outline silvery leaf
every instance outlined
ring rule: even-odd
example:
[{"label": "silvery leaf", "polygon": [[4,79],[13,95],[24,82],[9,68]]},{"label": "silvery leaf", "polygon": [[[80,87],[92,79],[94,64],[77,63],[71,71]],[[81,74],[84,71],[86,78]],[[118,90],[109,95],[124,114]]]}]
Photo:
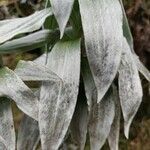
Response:
[{"label": "silvery leaf", "polygon": [[149,70],[145,67],[139,59],[137,55],[135,53],[133,49],[134,49],[133,46],[134,48],[133,43],[133,39],[129,25],[125,12],[124,7],[122,1],[123,0],[120,0],[120,4],[121,3],[124,16],[123,25],[124,35],[126,38],[128,42],[132,52],[133,53],[135,57],[135,61],[138,68],[139,72],[141,72],[141,75],[142,73],[144,77],[150,82],[150,74]]},{"label": "silvery leaf", "polygon": [[94,91],[93,96],[92,106],[90,115],[89,124],[89,128],[90,144],[91,150],[97,150],[101,149],[109,135],[111,127],[112,124],[114,119],[115,113],[115,108],[114,99],[116,95],[115,95],[112,90],[113,89],[109,90],[103,98],[101,102],[99,103],[97,103],[97,96],[96,91]]},{"label": "silvery leaf", "polygon": [[0,142],[0,149],[3,150],[15,150],[15,143],[16,139],[15,134],[14,125],[12,113],[11,104],[9,99],[5,98],[0,98],[0,137],[1,135]]},{"label": "silvery leaf", "polygon": [[66,133],[72,117],[75,107],[77,99],[78,89],[79,84],[80,64],[80,40],[75,40],[77,41],[73,41],[61,42],[57,43],[52,50],[48,55],[47,65],[46,66],[55,73],[62,79],[62,82],[53,82],[55,81],[43,82],[41,89],[40,97],[39,110],[39,121],[40,133],[42,148],[44,150],[50,149],[53,150],[57,150],[62,142],[64,137]]},{"label": "silvery leaf", "polygon": [[40,11],[38,11],[31,15],[27,17],[22,18],[12,19],[1,21],[0,22],[0,44],[4,43],[5,42],[10,39],[19,34],[30,32],[36,31],[37,30],[41,28],[45,20],[48,16],[52,15],[52,12],[50,8],[46,8],[48,9],[44,9]]},{"label": "silvery leaf", "polygon": [[150,74],[149,70],[145,67],[139,59],[138,56],[135,55],[134,58],[135,61],[138,69],[141,73],[147,80],[149,83],[150,81]]},{"label": "silvery leaf", "polygon": [[85,144],[86,142],[87,128],[89,116],[88,113],[88,107],[86,102],[86,98],[84,94],[81,94],[85,91],[81,91],[83,92],[79,94],[77,103],[75,111],[71,122],[70,129],[71,135],[74,142],[77,147],[78,150],[84,150]]},{"label": "silvery leaf", "polygon": [[[89,63],[94,79],[97,90],[98,97],[98,101],[99,103],[109,88],[115,77],[120,63],[122,46],[120,41],[121,41],[123,37],[122,26],[122,12],[120,4],[118,0],[97,0],[93,1],[89,0],[79,0],[80,11],[81,15],[82,23],[85,39],[86,50]],[[93,23],[88,23],[89,21]]]},{"label": "silvery leaf", "polygon": [[25,113],[31,117],[37,120],[38,116],[38,99],[34,94],[22,81],[15,73],[6,67],[0,69],[0,96],[6,96],[14,100],[19,108]]},{"label": "silvery leaf", "polygon": [[30,61],[26,61],[20,60],[15,70],[15,73],[24,81],[50,81],[48,80],[57,81],[61,81],[61,79],[53,72],[47,67],[46,67],[43,62],[43,64],[38,64],[35,62]]},{"label": "silvery leaf", "polygon": [[125,36],[127,40],[129,45],[130,45],[132,52],[133,50],[133,46],[134,48],[133,43],[133,39],[129,25],[125,10],[123,4],[122,0],[119,0],[121,4],[123,15],[123,30],[124,36]]},{"label": "silvery leaf", "polygon": [[[36,150],[38,144],[40,140],[39,129],[38,122],[35,120],[24,114],[24,115],[21,121],[20,126],[18,130],[17,146],[17,150]],[[40,97],[40,92],[38,89],[35,93],[36,96],[39,97]]]},{"label": "silvery leaf", "polygon": [[8,149],[6,145],[8,145],[5,143],[7,143],[0,135],[0,149],[5,150],[7,150]]},{"label": "silvery leaf", "polygon": [[20,126],[19,130],[18,131],[17,149],[18,150],[36,150],[36,148],[38,144],[40,139],[39,132],[38,122],[35,120],[25,115],[22,120]]},{"label": "silvery leaf", "polygon": [[122,58],[119,70],[119,93],[121,106],[125,123],[124,124],[125,135],[128,139],[129,129],[129,128],[134,117],[141,103],[142,99],[142,89],[140,80],[137,67],[135,62],[134,60],[134,56],[131,52],[130,48],[125,38],[124,37],[123,44],[123,51]]},{"label": "silvery leaf", "polygon": [[60,37],[61,38],[63,37],[64,31],[68,21],[71,14],[71,13],[73,6],[74,0],[50,0],[51,6],[52,6],[52,10],[55,16],[59,26],[61,34]]},{"label": "silvery leaf", "polygon": [[118,95],[116,87],[113,87],[115,96],[114,102],[115,100],[115,115],[111,128],[108,138],[108,139],[110,150],[119,150],[118,146],[119,144],[119,139],[120,127],[120,123],[121,113],[119,99],[119,95]]},{"label": "silvery leaf", "polygon": [[33,33],[24,37],[12,40],[5,43],[1,45],[0,46],[0,51],[1,55],[2,53],[5,54],[9,53],[24,52],[28,51],[44,46],[47,41],[48,43],[48,39],[49,39],[51,34],[53,34],[49,31],[51,30],[41,30],[43,31],[39,31],[35,33]]},{"label": "silvery leaf", "polygon": [[88,61],[86,57],[82,57],[81,70],[82,75],[84,83],[84,87],[87,100],[88,106],[88,110],[90,111],[92,103],[92,98],[93,92],[95,88],[95,86],[91,71],[89,66]]}]

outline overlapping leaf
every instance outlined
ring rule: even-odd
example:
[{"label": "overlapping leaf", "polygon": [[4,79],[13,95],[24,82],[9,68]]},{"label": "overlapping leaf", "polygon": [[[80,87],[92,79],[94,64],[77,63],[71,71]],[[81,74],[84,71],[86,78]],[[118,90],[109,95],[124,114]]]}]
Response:
[{"label": "overlapping leaf", "polygon": [[89,128],[90,142],[91,150],[96,150],[101,149],[105,142],[110,132],[111,126],[112,125],[115,114],[115,107],[114,100],[116,97],[113,92],[112,90],[109,90],[103,98],[101,102],[99,103],[96,102],[97,100],[96,92],[93,93],[92,106],[90,116],[89,124]]},{"label": "overlapping leaf", "polygon": [[149,70],[145,67],[136,55],[134,56],[134,60],[136,64],[138,69],[143,75],[147,80],[149,83],[150,81],[150,74]]},{"label": "overlapping leaf", "polygon": [[12,40],[13,41],[9,41],[1,45],[0,46],[0,51],[1,55],[3,52],[3,54],[10,53],[23,52],[28,51],[44,46],[46,42],[47,43],[50,39],[50,36],[54,36],[52,31],[48,30],[41,30],[43,31],[39,31],[35,33],[31,34],[21,38]]},{"label": "overlapping leaf", "polygon": [[113,86],[114,92],[115,96],[116,95],[114,100],[115,102],[115,115],[112,126],[111,127],[110,133],[109,134],[108,139],[110,150],[119,150],[119,141],[120,127],[120,123],[121,113],[120,106],[119,97],[116,87]]},{"label": "overlapping leaf", "polygon": [[129,128],[134,117],[141,103],[142,99],[142,89],[140,80],[137,67],[135,61],[134,62],[134,57],[126,40],[125,38],[123,41],[123,51],[121,63],[119,70],[119,93],[120,99],[123,115],[125,121],[124,125],[126,138],[127,137],[128,137],[129,132]]},{"label": "overlapping leaf", "polygon": [[4,43],[5,42],[10,39],[19,34],[30,32],[36,31],[36,30],[40,29],[43,24],[45,20],[48,16],[52,15],[52,12],[50,8],[45,9],[40,11],[35,12],[34,14],[27,17],[14,19],[5,20],[0,22],[0,44]]},{"label": "overlapping leaf", "polygon": [[93,81],[91,72],[87,62],[86,58],[82,58],[82,74],[84,82],[85,89],[86,95],[90,105],[89,104],[90,115],[89,126],[89,130],[90,140],[91,150],[96,150],[101,148],[105,142],[110,132],[111,126],[112,125],[115,114],[115,106],[116,94],[114,91],[110,90],[100,103],[97,103],[97,99],[95,87],[94,81]]},{"label": "overlapping leaf", "polygon": [[19,108],[25,113],[31,117],[37,120],[38,118],[38,100],[36,96],[34,94],[22,81],[15,73],[6,67],[0,69],[0,96],[6,96],[14,100]]},{"label": "overlapping leaf", "polygon": [[20,61],[17,66],[15,70],[15,73],[24,81],[50,81],[48,80],[53,81],[61,81],[61,79],[53,72],[47,67],[43,64],[45,63],[44,61],[42,66],[42,63],[39,62],[41,61],[37,62],[41,64],[37,64],[36,62],[28,61]]},{"label": "overlapping leaf", "polygon": [[10,100],[9,100],[6,98],[0,98],[0,137],[1,135],[0,142],[0,149],[3,150],[7,150],[5,149],[11,150],[15,150],[15,143],[16,139],[15,134],[14,125],[11,106]]},{"label": "overlapping leaf", "polygon": [[[100,101],[110,86],[116,75],[119,66],[121,55],[121,51],[122,47],[120,41],[121,41],[123,37],[122,26],[122,12],[120,4],[118,0],[97,0],[93,1],[89,0],[79,0],[80,10],[83,28],[85,39],[86,50],[90,66],[94,79],[97,89],[98,98],[98,102],[101,102]],[[89,23],[89,19],[91,23]]]},{"label": "overlapping leaf", "polygon": [[122,0],[120,0],[120,1],[122,8],[124,21],[123,19],[123,27],[124,35],[126,38],[131,49],[131,50],[135,57],[133,58],[135,58],[135,62],[138,68],[138,69],[145,78],[150,82],[150,74],[149,70],[145,67],[139,59],[137,55],[135,53],[133,49],[134,49],[133,43],[133,39],[129,25],[125,12],[123,5]]},{"label": "overlapping leaf", "polygon": [[89,116],[88,113],[88,109],[85,96],[83,93],[80,93],[78,99],[78,101],[76,107],[71,123],[70,127],[71,133],[71,135],[75,144],[76,146],[77,144],[77,149],[82,150],[84,150],[85,145],[86,141],[87,129]]},{"label": "overlapping leaf", "polygon": [[49,149],[53,150],[57,150],[59,147],[66,133],[72,117],[75,107],[77,99],[79,81],[80,67],[80,40],[75,40],[77,41],[60,42],[55,45],[53,49],[48,55],[48,61],[47,66],[61,78],[63,82],[53,82],[55,81],[43,82],[41,89],[40,99],[39,110],[39,122],[41,141],[43,150]]},{"label": "overlapping leaf", "polygon": [[64,32],[65,28],[69,19],[72,9],[74,1],[75,0],[50,0],[53,12],[55,16],[59,26],[61,34],[60,36],[62,39]]}]

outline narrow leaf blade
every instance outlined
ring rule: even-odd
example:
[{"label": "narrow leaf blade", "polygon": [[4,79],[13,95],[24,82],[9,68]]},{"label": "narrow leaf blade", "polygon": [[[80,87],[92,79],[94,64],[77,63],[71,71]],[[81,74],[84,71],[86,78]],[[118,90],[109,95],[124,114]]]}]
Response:
[{"label": "narrow leaf blade", "polygon": [[100,149],[101,149],[105,142],[108,137],[115,114],[114,94],[112,90],[109,90],[104,97],[100,103],[97,103],[97,99],[96,92],[93,93],[93,101],[91,111],[90,113],[89,128],[90,142],[91,150]]},{"label": "narrow leaf blade", "polygon": [[115,96],[114,98],[115,104],[115,115],[111,128],[108,138],[108,142],[109,144],[110,150],[119,150],[119,142],[120,126],[120,122],[121,114],[120,105],[118,92],[115,86],[113,87]]},{"label": "narrow leaf blade", "polygon": [[[103,97],[110,86],[116,75],[119,66],[121,55],[121,49],[122,47],[120,41],[121,41],[123,37],[122,26],[122,12],[120,4],[118,0],[97,0],[93,1],[89,0],[79,0],[80,11],[81,15],[82,23],[85,39],[86,50],[89,63],[93,76],[97,90],[98,98],[98,102],[100,102]],[[88,23],[90,19],[92,23]]]},{"label": "narrow leaf blade", "polygon": [[77,147],[77,149],[82,150],[84,150],[85,145],[86,141],[87,129],[89,116],[88,113],[88,107],[86,102],[86,98],[84,94],[83,95],[84,91],[81,91],[79,94],[77,103],[76,107],[71,123],[70,128],[71,136],[73,140],[73,141]]},{"label": "narrow leaf blade", "polygon": [[6,67],[1,69],[0,70],[0,95],[2,96],[6,96],[14,100],[19,108],[25,113],[31,117],[37,120],[38,118],[38,99],[34,94],[22,81],[15,73]]},{"label": "narrow leaf blade", "polygon": [[0,135],[2,138],[0,140],[1,143],[4,143],[2,144],[0,144],[0,147],[2,150],[9,149],[15,150],[15,143],[16,141],[15,132],[13,119],[11,105],[10,100],[6,98],[0,98]]},{"label": "narrow leaf blade", "polygon": [[24,81],[61,81],[61,79],[53,72],[47,67],[46,67],[43,62],[43,66],[41,63],[40,65],[34,62],[30,61],[26,61],[20,60],[15,70],[15,73]]},{"label": "narrow leaf blade", "polygon": [[39,122],[40,132],[42,147],[44,149],[50,149],[57,150],[62,142],[64,137],[66,133],[72,117],[75,107],[77,99],[79,81],[80,67],[80,40],[75,40],[77,41],[60,42],[55,45],[53,49],[48,55],[48,61],[46,66],[48,67],[62,79],[62,82],[56,82],[52,81],[48,82],[43,82],[43,84],[41,88],[40,100],[39,109]]},{"label": "narrow leaf blade", "polygon": [[36,150],[36,148],[40,140],[39,131],[38,122],[35,120],[25,115],[24,116],[21,122],[20,127],[18,131],[17,149],[18,150]]},{"label": "narrow leaf blade", "polygon": [[124,124],[125,131],[125,135],[128,139],[129,129],[129,128],[134,117],[141,103],[142,99],[142,89],[140,80],[137,67],[135,63],[133,54],[132,54],[129,46],[125,38],[124,37],[123,44],[123,51],[122,58],[119,70],[119,93],[121,105],[122,110],[125,123]]},{"label": "narrow leaf blade", "polygon": [[49,37],[51,33],[49,30],[41,30],[43,31],[39,31],[35,33],[31,34],[21,38],[15,39],[11,41],[9,41],[1,45],[0,46],[0,53],[3,54],[11,53],[22,52],[30,51],[31,50],[44,46],[44,44],[48,42]]},{"label": "narrow leaf blade", "polygon": [[74,1],[75,0],[50,0],[53,12],[55,16],[59,26],[61,34],[60,37],[61,38],[63,37],[64,31],[68,21],[71,14],[72,9]]},{"label": "narrow leaf blade", "polygon": [[[48,9],[44,9],[40,11],[38,11],[31,15],[27,17],[14,19],[11,19],[0,22],[0,44],[4,43],[5,42],[10,39],[19,34],[30,32],[36,31],[37,30],[41,28],[46,18],[50,15],[52,15],[52,12],[50,8],[46,8]],[[1,25],[2,24],[4,25]]]}]

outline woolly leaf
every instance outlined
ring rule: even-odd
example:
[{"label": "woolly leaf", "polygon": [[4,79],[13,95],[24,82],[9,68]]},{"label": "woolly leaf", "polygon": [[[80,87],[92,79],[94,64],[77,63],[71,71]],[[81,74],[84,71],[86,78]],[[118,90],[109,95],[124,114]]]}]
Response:
[{"label": "woolly leaf", "polygon": [[0,96],[6,96],[14,100],[19,108],[25,113],[31,117],[35,119],[39,118],[38,117],[38,100],[36,96],[34,94],[22,81],[15,73],[6,67],[0,69]]},{"label": "woolly leaf", "polygon": [[95,86],[91,71],[89,66],[88,61],[86,57],[82,57],[81,70],[82,75],[84,83],[85,92],[87,100],[88,105],[89,107],[88,106],[89,111],[90,111],[92,103],[92,98],[93,92],[95,88]]},{"label": "woolly leaf", "polygon": [[100,103],[97,103],[97,99],[96,92],[93,93],[92,105],[89,122],[89,127],[90,143],[91,149],[94,150],[101,149],[105,142],[110,132],[111,126],[112,125],[115,114],[115,107],[114,100],[116,96],[113,92],[112,90],[109,90],[104,97]]},{"label": "woolly leaf", "polygon": [[50,41],[51,41],[51,36],[53,36],[53,39],[56,33],[49,30],[41,30],[43,31],[39,31],[35,33],[33,33],[24,37],[12,40],[5,43],[1,45],[0,46],[0,53],[3,54],[1,53],[5,54],[9,53],[24,52],[32,50],[43,46]]},{"label": "woolly leaf", "polygon": [[88,120],[88,109],[86,101],[86,98],[84,94],[82,93],[85,91],[81,91],[78,97],[78,99],[76,107],[71,123],[70,127],[71,133],[71,135],[75,144],[76,146],[77,144],[77,149],[82,150],[84,150],[85,145],[86,141],[87,130]]},{"label": "woolly leaf", "polygon": [[66,133],[72,117],[75,107],[77,99],[78,89],[79,84],[80,64],[80,40],[75,40],[77,41],[60,42],[55,45],[53,49],[48,55],[47,65],[46,66],[48,67],[62,79],[62,82],[53,82],[55,81],[43,82],[41,89],[40,97],[39,112],[39,122],[41,141],[42,147],[44,150],[47,149],[57,150],[62,142],[64,137]]},{"label": "woolly leaf", "polygon": [[74,1],[75,0],[50,0],[53,12],[55,16],[59,26],[61,34],[60,37],[61,38],[63,37],[64,31],[68,21],[71,14],[72,9]]},{"label": "woolly leaf", "polygon": [[126,38],[133,54],[135,55],[135,61],[138,68],[139,72],[142,72],[140,73],[144,75],[143,76],[150,82],[150,74],[149,70],[145,67],[139,59],[137,55],[135,54],[134,49],[133,43],[133,39],[129,25],[125,12],[123,5],[122,0],[120,0],[121,6],[122,4],[122,9],[124,17],[123,24],[124,35]]},{"label": "woolly leaf", "polygon": [[[82,23],[85,39],[86,50],[89,63],[94,79],[97,90],[98,98],[98,102],[100,102],[103,97],[110,86],[116,75],[119,66],[121,55],[121,50],[122,48],[120,40],[121,41],[123,37],[122,28],[122,12],[120,4],[118,0],[97,0],[93,1],[89,0],[79,0],[80,11],[81,15]],[[88,23],[89,21],[93,23]]]},{"label": "woolly leaf", "polygon": [[119,95],[118,95],[116,87],[113,87],[115,96],[114,98],[115,104],[115,115],[112,126],[111,127],[110,133],[109,134],[108,139],[110,150],[119,150],[118,146],[119,144],[119,139],[120,127],[120,123],[121,113],[119,99]]},{"label": "woolly leaf", "polygon": [[142,99],[142,89],[140,80],[137,67],[134,61],[134,57],[126,40],[125,38],[123,41],[123,51],[122,58],[119,70],[119,93],[121,105],[122,110],[124,119],[125,121],[124,125],[125,131],[125,135],[128,139],[129,129],[129,128],[134,117],[141,103]]},{"label": "woolly leaf", "polygon": [[20,126],[19,130],[18,131],[17,149],[18,150],[36,150],[36,148],[40,139],[39,133],[38,122],[35,120],[34,120],[31,118],[25,115],[22,120]]},{"label": "woolly leaf", "polygon": [[52,12],[50,8],[48,9],[44,9],[40,11],[38,11],[31,15],[27,17],[22,18],[12,19],[1,21],[0,22],[0,44],[5,42],[10,39],[19,34],[30,32],[36,31],[36,30],[40,29],[43,24],[45,20],[48,16],[52,15]]},{"label": "woolly leaf", "polygon": [[95,85],[93,79],[92,74],[91,72],[86,58],[82,58],[82,74],[85,88],[86,96],[89,102],[89,110],[90,114],[89,125],[90,145],[92,150],[99,149],[102,147],[106,140],[109,134],[111,127],[115,114],[115,108],[116,92],[111,90],[107,93],[100,103],[97,103],[97,94],[95,89]]},{"label": "woolly leaf", "polygon": [[14,125],[11,106],[10,100],[9,100],[6,98],[0,98],[0,137],[1,135],[0,142],[0,149],[3,150],[9,149],[14,150],[15,150],[15,138],[16,140],[15,134]]},{"label": "woolly leaf", "polygon": [[43,66],[41,63],[40,65],[35,63],[36,62],[28,61],[23,61],[21,60],[18,64],[15,70],[15,73],[24,81],[50,81],[48,80],[57,81],[61,81],[61,79],[53,72],[47,67],[46,67],[43,62]]},{"label": "woolly leaf", "polygon": [[137,55],[135,55],[134,58],[136,64],[138,69],[145,78],[145,80],[146,78],[149,83],[150,81],[150,74],[149,70],[145,67],[139,59]]}]

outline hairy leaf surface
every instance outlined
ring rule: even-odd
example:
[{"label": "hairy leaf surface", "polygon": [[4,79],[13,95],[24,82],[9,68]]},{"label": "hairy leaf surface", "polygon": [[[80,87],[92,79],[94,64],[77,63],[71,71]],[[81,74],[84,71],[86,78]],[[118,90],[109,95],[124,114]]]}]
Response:
[{"label": "hairy leaf surface", "polygon": [[150,74],[149,70],[145,67],[139,59],[138,56],[135,55],[134,58],[136,64],[138,69],[145,78],[145,80],[146,78],[149,83],[150,81]]},{"label": "hairy leaf surface", "polygon": [[21,122],[20,127],[18,131],[17,149],[18,150],[36,150],[36,148],[40,139],[39,132],[38,122],[35,120],[25,115],[24,116]]},{"label": "hairy leaf surface", "polygon": [[125,11],[123,5],[122,0],[120,0],[120,1],[122,8],[124,20],[123,21],[123,27],[124,35],[126,38],[128,42],[132,52],[135,56],[135,61],[138,68],[139,72],[142,72],[140,73],[144,75],[143,76],[150,82],[150,74],[149,70],[145,67],[139,59],[137,55],[135,54],[134,49],[133,39],[129,25]]},{"label": "hairy leaf surface", "polygon": [[[76,107],[71,123],[70,127],[71,133],[72,139],[73,137],[74,142],[77,146],[77,149],[82,150],[84,150],[85,145],[86,141],[87,129],[89,116],[88,115],[88,107],[86,101],[86,96],[81,93],[80,92],[78,99]],[[84,92],[83,90],[82,92]]]},{"label": "hairy leaf surface", "polygon": [[109,134],[113,121],[115,114],[115,108],[116,92],[110,91],[107,94],[102,100],[100,103],[97,103],[96,89],[90,69],[86,58],[82,58],[82,74],[84,82],[85,90],[86,94],[85,92],[87,98],[89,102],[89,109],[90,115],[89,126],[89,130],[90,140],[91,150],[97,150],[101,148],[105,142]]},{"label": "hairy leaf surface", "polygon": [[125,38],[124,37],[123,44],[123,51],[121,63],[119,70],[119,93],[121,105],[122,110],[124,119],[125,121],[124,125],[125,131],[125,135],[128,139],[129,129],[129,128],[134,117],[141,103],[142,99],[142,89],[140,80],[137,67],[135,62],[134,60],[134,56],[131,52],[130,48]]},{"label": "hairy leaf surface", "polygon": [[52,150],[57,150],[62,142],[64,137],[66,133],[72,117],[75,107],[77,99],[79,81],[80,67],[80,40],[75,40],[77,41],[60,42],[55,45],[53,49],[48,55],[48,61],[46,66],[48,67],[62,79],[62,82],[53,82],[55,81],[43,82],[41,89],[40,99],[39,110],[39,122],[41,141],[43,150],[51,149]]},{"label": "hairy leaf surface", "polygon": [[10,39],[19,34],[30,32],[36,31],[36,30],[40,29],[44,22],[46,18],[50,15],[52,15],[52,12],[50,8],[46,8],[48,9],[44,9],[40,11],[35,12],[35,13],[27,17],[14,19],[5,20],[0,22],[0,44],[4,43],[5,42]]},{"label": "hairy leaf surface", "polygon": [[119,99],[119,95],[118,95],[116,87],[113,87],[115,96],[114,98],[115,104],[115,115],[112,126],[111,125],[111,129],[108,137],[108,141],[110,149],[111,150],[119,150],[118,145],[119,147],[119,139],[120,127],[120,123],[121,113]]},{"label": "hairy leaf surface", "polygon": [[60,36],[62,39],[64,32],[64,31],[68,21],[71,14],[72,9],[74,2],[74,0],[50,0],[53,12],[55,16],[59,26],[61,34]]},{"label": "hairy leaf surface", "polygon": [[43,66],[41,63],[40,65],[34,62],[30,61],[26,61],[20,60],[15,70],[15,73],[24,81],[50,81],[48,80],[55,81],[61,81],[61,79],[53,72],[47,67],[46,67],[43,62]]},{"label": "hairy leaf surface", "polygon": [[15,39],[11,41],[9,41],[1,45],[0,46],[0,53],[3,54],[1,53],[5,54],[9,53],[24,52],[32,50],[43,46],[49,41],[51,35],[52,36],[53,36],[51,31],[49,30],[41,30],[43,31],[39,31],[35,33],[31,34],[21,38]]},{"label": "hairy leaf surface", "polygon": [[93,94],[92,105],[91,111],[90,113],[89,128],[90,142],[91,150],[96,150],[101,149],[105,142],[110,132],[111,126],[112,125],[115,114],[115,107],[114,100],[116,97],[112,90],[109,90],[104,97],[100,103],[97,103],[97,99],[96,92],[95,90]]},{"label": "hairy leaf surface", "polygon": [[38,116],[38,100],[36,96],[34,94],[22,81],[15,73],[6,67],[1,69],[0,70],[0,96],[6,96],[14,100],[19,108],[25,113],[31,117],[37,120]]},{"label": "hairy leaf surface", "polygon": [[91,71],[89,66],[88,61],[86,57],[82,57],[81,72],[83,77],[85,92],[87,100],[88,106],[88,110],[90,111],[92,103],[92,98],[93,92],[95,88],[95,86]]},{"label": "hairy leaf surface", "polygon": [[[97,89],[98,99],[98,103],[102,99],[106,92],[109,88],[116,75],[119,66],[121,55],[121,41],[123,37],[122,26],[122,12],[120,4],[118,0],[97,0],[93,1],[89,0],[79,0],[80,9],[83,28],[85,39],[86,50],[90,66],[94,79]],[[89,21],[93,23],[88,23]]]},{"label": "hairy leaf surface", "polygon": [[9,99],[5,98],[0,98],[0,137],[1,135],[0,142],[0,149],[3,150],[7,150],[5,149],[11,150],[15,150],[15,143],[16,139],[15,134],[14,125],[12,113],[11,104]]}]

